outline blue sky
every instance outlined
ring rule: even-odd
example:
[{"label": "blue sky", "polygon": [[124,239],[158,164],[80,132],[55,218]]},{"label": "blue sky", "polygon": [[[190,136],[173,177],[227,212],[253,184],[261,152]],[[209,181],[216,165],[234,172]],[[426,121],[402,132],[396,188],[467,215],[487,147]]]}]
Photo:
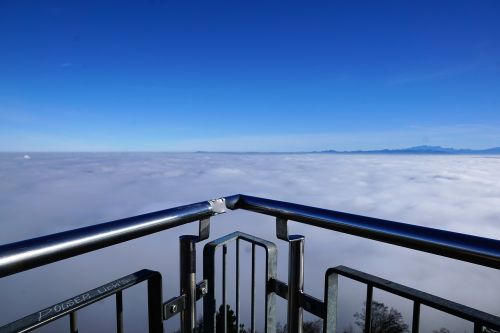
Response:
[{"label": "blue sky", "polygon": [[294,151],[328,149],[354,149],[393,148],[424,144],[474,148],[500,146],[500,1],[384,1],[370,2],[340,1],[299,3],[267,1],[196,2],[166,1],[133,2],[47,1],[2,1],[0,5],[0,151]]}]

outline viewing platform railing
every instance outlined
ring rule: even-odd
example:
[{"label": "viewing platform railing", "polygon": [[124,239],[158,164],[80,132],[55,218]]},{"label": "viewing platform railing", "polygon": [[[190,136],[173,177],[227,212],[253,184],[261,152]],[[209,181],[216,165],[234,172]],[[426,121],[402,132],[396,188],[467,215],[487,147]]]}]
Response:
[{"label": "viewing platform railing", "polygon": [[[28,332],[63,316],[70,316],[69,332],[78,332],[77,310],[106,297],[116,296],[116,332],[123,332],[123,317],[122,290],[144,281],[148,283],[149,332],[164,332],[163,322],[178,314],[181,316],[181,332],[228,332],[227,321],[222,320],[222,327],[216,328],[217,302],[216,297],[215,262],[214,257],[217,249],[222,247],[222,318],[227,318],[227,270],[227,242],[236,241],[236,316],[238,325],[240,316],[239,255],[239,242],[244,241],[252,243],[252,262],[251,333],[255,332],[255,249],[257,245],[266,249],[265,302],[265,332],[276,333],[276,296],[287,300],[287,332],[302,332],[304,310],[322,319],[324,332],[338,332],[337,321],[338,275],[367,284],[364,332],[369,333],[372,327],[372,303],[373,287],[413,300],[412,332],[419,332],[420,304],[425,305],[473,322],[475,333],[485,330],[500,330],[500,317],[474,309],[386,280],[342,266],[331,268],[325,273],[325,292],[323,301],[304,292],[304,236],[288,234],[287,222],[292,221],[413,249],[493,268],[500,269],[500,241],[492,239],[312,207],[243,195],[236,195],[228,197],[192,204],[13,243],[0,246],[0,278],[113,245],[192,222],[199,221],[199,235],[180,237],[180,295],[166,301],[162,300],[161,273],[145,269],[86,292],[0,327],[0,332]],[[196,276],[196,243],[209,238],[210,218],[225,212],[229,210],[241,209],[276,217],[276,237],[289,243],[288,270],[288,283],[278,280],[276,276],[277,259],[275,243],[238,232],[210,242],[205,245],[203,257],[203,279],[197,283]],[[196,302],[203,298],[203,327],[197,326]]]}]

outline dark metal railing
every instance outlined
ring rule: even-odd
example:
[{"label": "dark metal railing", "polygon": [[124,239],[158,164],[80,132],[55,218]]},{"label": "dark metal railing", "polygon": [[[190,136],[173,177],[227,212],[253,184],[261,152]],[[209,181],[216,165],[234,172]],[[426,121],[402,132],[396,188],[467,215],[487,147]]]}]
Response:
[{"label": "dark metal railing", "polygon": [[[235,232],[226,236],[213,241],[207,244],[204,249],[203,259],[204,277],[208,283],[208,293],[204,300],[204,312],[211,315],[204,315],[204,329],[208,332],[215,331],[216,298],[215,263],[215,253],[217,249],[222,246],[222,308],[224,312],[223,318],[227,318],[227,273],[227,264],[226,260],[227,254],[227,244],[236,241],[236,314],[237,322],[236,326],[239,327],[240,309],[240,285],[239,287],[240,276],[239,267],[240,257],[239,253],[240,241],[245,241],[252,244],[251,286],[251,321],[250,332],[255,333],[255,290],[256,273],[255,266],[256,246],[264,248],[266,252],[265,289],[265,317],[264,322],[265,332],[275,332],[276,322],[275,308],[276,306],[275,294],[270,285],[273,280],[276,279],[277,269],[277,252],[276,245],[271,242],[240,232]],[[227,321],[223,320],[223,332],[227,333]]]},{"label": "dark metal railing", "polygon": [[226,197],[226,206],[231,209],[242,209],[273,216],[340,232],[371,239],[452,258],[494,268],[500,270],[500,241],[496,240],[459,233],[385,220],[346,213],[285,202],[242,195]]},{"label": "dark metal railing", "polygon": [[[500,330],[500,317],[473,309],[376,277],[341,266],[329,269],[326,274],[324,301],[304,293],[304,237],[299,235],[288,235],[287,221],[293,221],[392,244],[493,268],[500,269],[500,241],[458,233],[345,213],[278,201],[242,195],[228,197],[175,208],[59,233],[0,246],[0,278],[37,267],[195,221],[199,221],[199,236],[181,236],[180,241],[180,295],[163,302],[159,273],[146,270],[134,274],[151,274],[159,284],[148,289],[149,309],[149,332],[163,332],[163,322],[180,313],[182,332],[194,332],[200,328],[196,322],[196,302],[204,297],[204,332],[216,332],[216,310],[215,250],[222,245],[222,303],[223,333],[228,332],[226,317],[227,292],[226,288],[227,242],[236,241],[236,316],[238,325],[240,318],[239,269],[239,241],[243,240],[252,243],[252,256],[251,333],[255,332],[255,246],[263,246],[266,250],[265,313],[265,332],[276,333],[275,296],[287,299],[287,332],[302,332],[303,311],[309,312],[322,319],[324,332],[337,332],[337,276],[341,275],[365,283],[367,287],[365,332],[371,331],[370,323],[373,288],[379,288],[414,301],[412,332],[418,332],[420,319],[420,304],[427,305],[473,322],[475,332],[481,332],[485,328]],[[252,236],[237,232],[209,243],[205,247],[203,258],[204,279],[196,283],[196,243],[209,237],[209,225],[210,217],[226,212],[226,207],[231,210],[242,209],[276,217],[276,237],[289,243],[288,270],[288,284],[276,278],[277,247],[272,243]],[[121,332],[122,295],[121,290],[132,285],[115,283],[116,288],[77,303],[81,295],[90,294],[99,288],[80,295],[1,327],[0,332],[10,332],[29,331],[66,315],[70,315],[70,332],[77,332],[76,311],[104,297],[116,294],[117,322],[117,331]],[[39,315],[59,305],[61,311],[46,312],[44,316]],[[133,285],[144,280],[136,279]]]},{"label": "dark metal railing", "polygon": [[161,323],[161,300],[162,278],[159,272],[144,269],[111,282],[58,303],[15,321],[1,328],[2,331],[15,332],[27,332],[33,329],[40,327],[69,314],[70,320],[70,332],[77,332],[77,316],[76,311],[92,304],[105,298],[115,295],[116,309],[116,322],[117,332],[123,332],[123,308],[122,291],[144,281],[148,282],[148,303],[149,325],[152,331],[159,331],[158,323]]},{"label": "dark metal railing", "polygon": [[327,270],[325,280],[325,303],[335,308],[336,300],[327,298],[337,297],[335,292],[338,288],[338,275],[343,276],[357,281],[367,285],[367,290],[365,314],[365,332],[370,331],[368,326],[371,322],[372,314],[371,310],[372,306],[373,288],[377,288],[413,301],[412,332],[418,332],[420,320],[420,306],[424,305],[472,322],[474,325],[474,332],[481,332],[483,325],[493,329],[500,330],[498,318],[487,313],[453,302],[421,291],[399,284],[344,266],[338,266]]},{"label": "dark metal railing", "polygon": [[169,209],[95,225],[13,243],[0,246],[0,278],[32,268],[37,267],[120,243],[137,238],[199,220],[203,220],[226,211],[222,199],[218,199]]}]

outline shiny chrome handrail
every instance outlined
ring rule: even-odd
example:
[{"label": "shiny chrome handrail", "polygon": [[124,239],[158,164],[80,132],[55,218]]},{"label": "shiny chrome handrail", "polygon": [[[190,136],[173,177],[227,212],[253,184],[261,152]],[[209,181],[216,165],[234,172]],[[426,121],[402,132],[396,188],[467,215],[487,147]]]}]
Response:
[{"label": "shiny chrome handrail", "polygon": [[12,243],[0,246],[0,278],[33,268],[127,241],[198,220],[205,219],[217,214],[225,212],[222,198],[168,209],[109,222],[76,229]]},{"label": "shiny chrome handrail", "polygon": [[242,209],[264,214],[353,235],[362,237],[451,258],[493,268],[500,269],[500,240],[493,239],[409,224],[335,211],[279,201],[243,195],[237,195],[225,198],[228,209]]},{"label": "shiny chrome handrail", "polygon": [[63,232],[4,245],[0,245],[0,277],[6,276],[116,244],[195,221],[205,219],[225,211],[226,206],[230,209],[242,209],[362,237],[473,263],[493,268],[500,269],[500,240],[486,238],[414,225],[329,210],[285,202],[243,195],[234,195],[223,198],[174,208]]}]

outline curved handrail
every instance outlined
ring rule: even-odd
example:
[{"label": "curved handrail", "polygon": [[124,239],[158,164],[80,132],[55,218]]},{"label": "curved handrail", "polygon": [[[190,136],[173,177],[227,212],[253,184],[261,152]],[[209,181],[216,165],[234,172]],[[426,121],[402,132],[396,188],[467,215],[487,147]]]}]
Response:
[{"label": "curved handrail", "polygon": [[116,244],[212,216],[225,211],[224,202],[228,209],[242,209],[295,221],[319,227],[418,250],[494,268],[500,270],[500,240],[491,239],[408,224],[340,212],[285,202],[243,195],[233,195],[225,198],[188,205],[72,230],[0,246],[0,278],[26,270]]}]

